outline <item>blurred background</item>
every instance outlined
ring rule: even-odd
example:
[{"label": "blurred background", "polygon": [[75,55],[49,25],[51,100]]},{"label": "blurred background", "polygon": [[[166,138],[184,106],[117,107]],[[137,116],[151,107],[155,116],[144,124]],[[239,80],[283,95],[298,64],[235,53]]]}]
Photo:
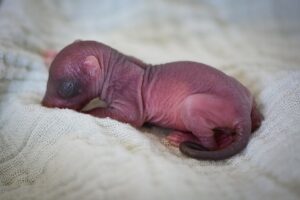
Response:
[{"label": "blurred background", "polygon": [[[196,59],[203,62],[214,64],[230,63],[235,61],[250,60],[254,61],[257,56],[265,61],[275,62],[274,60],[281,62],[287,62],[295,66],[299,61],[298,50],[299,46],[300,14],[300,1],[296,0],[279,1],[275,0],[255,0],[251,1],[245,0],[236,1],[232,0],[87,0],[57,0],[47,1],[29,0],[23,1],[19,0],[7,1],[3,0],[1,15],[8,15],[18,9],[17,15],[13,16],[17,24],[10,24],[11,27],[19,24],[19,28],[36,30],[37,34],[27,36],[30,44],[42,48],[60,48],[75,39],[94,39],[106,43],[127,53],[135,54],[150,62],[160,62],[175,59]],[[21,36],[18,40],[25,40]],[[8,30],[0,30],[4,32]]]},{"label": "blurred background", "polygon": [[[174,199],[274,199],[300,199],[299,116],[300,110],[300,0],[86,0],[0,0],[0,199]],[[193,60],[211,65],[238,79],[254,94],[259,106],[265,117],[262,127],[253,135],[247,149],[242,153],[227,161],[216,163],[189,159],[162,143],[159,137],[160,129],[137,129],[110,119],[98,119],[66,109],[46,109],[39,104],[45,92],[48,75],[48,69],[44,62],[43,55],[46,49],[58,51],[76,39],[97,40],[128,54],[153,64],[181,60]]]}]

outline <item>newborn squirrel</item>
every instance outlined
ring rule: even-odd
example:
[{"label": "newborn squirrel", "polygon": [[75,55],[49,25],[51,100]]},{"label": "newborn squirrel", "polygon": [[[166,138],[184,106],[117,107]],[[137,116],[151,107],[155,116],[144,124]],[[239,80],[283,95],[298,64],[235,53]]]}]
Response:
[{"label": "newborn squirrel", "polygon": [[79,111],[93,99],[97,97],[106,102],[107,107],[94,109],[84,112],[100,118],[109,117],[116,120],[130,124],[135,127],[141,127],[145,122],[155,125],[172,129],[173,131],[166,139],[173,145],[178,147],[182,153],[195,159],[212,160],[220,160],[228,158],[240,152],[247,146],[251,133],[259,127],[263,118],[256,106],[255,100],[248,90],[243,85],[233,78],[214,68],[204,64],[188,61],[182,61],[156,65],[149,65],[136,58],[125,55],[108,46],[96,41],[76,41],[63,49],[57,54],[50,67],[46,93],[42,101],[42,105],[49,107],[67,108]]}]

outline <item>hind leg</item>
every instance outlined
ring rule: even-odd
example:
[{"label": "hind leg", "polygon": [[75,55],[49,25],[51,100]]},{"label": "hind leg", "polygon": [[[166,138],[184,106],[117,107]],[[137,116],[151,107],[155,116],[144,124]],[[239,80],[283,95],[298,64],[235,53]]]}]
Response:
[{"label": "hind leg", "polygon": [[166,139],[168,142],[170,144],[176,147],[180,147],[178,146],[183,142],[192,141],[196,143],[200,143],[197,138],[192,133],[188,132],[176,131],[172,131],[166,138]]},{"label": "hind leg", "polygon": [[193,108],[187,109],[186,108],[182,114],[182,115],[184,123],[187,129],[196,137],[198,142],[207,149],[211,150],[215,150],[217,148],[217,144],[215,139],[213,130],[214,126],[212,122],[206,118],[202,110],[201,109]]},{"label": "hind leg", "polygon": [[189,122],[189,131],[190,129],[192,133],[197,139],[191,142],[197,143],[200,143],[205,149],[212,150],[216,150],[218,147],[218,145],[213,131],[212,128],[209,128],[206,123],[199,123],[199,122],[201,118],[199,117],[197,118],[195,118],[195,120],[197,119],[199,120],[197,123]]},{"label": "hind leg", "polygon": [[206,151],[209,150],[202,146],[201,142],[191,133],[187,132],[176,131],[172,131],[166,138],[167,142],[172,145],[179,148],[181,143],[185,142],[189,142],[190,146],[194,147],[194,148],[202,151]]},{"label": "hind leg", "polygon": [[187,130],[191,132],[206,149],[213,150],[223,148],[232,142],[232,133],[231,128],[233,128],[233,123],[238,118],[231,101],[230,103],[222,98],[216,96],[204,94],[197,94],[189,96],[185,99],[182,105],[181,114],[182,120]]},{"label": "hind leg", "polygon": [[[165,139],[168,143],[169,144],[176,147],[179,147],[181,143],[186,142],[192,142],[200,146],[201,150],[208,150],[202,146],[202,144],[198,138],[191,133],[189,132],[176,131],[172,131]],[[225,148],[227,146],[233,142],[233,137],[234,133],[231,129],[225,128],[215,128],[214,130],[213,128],[214,136],[215,140],[219,149]]]}]

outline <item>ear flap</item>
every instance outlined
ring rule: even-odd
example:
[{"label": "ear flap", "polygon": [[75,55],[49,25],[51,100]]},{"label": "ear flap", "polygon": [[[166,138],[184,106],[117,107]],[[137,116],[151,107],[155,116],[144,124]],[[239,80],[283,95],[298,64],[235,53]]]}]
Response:
[{"label": "ear flap", "polygon": [[99,74],[100,69],[100,65],[97,58],[94,56],[90,56],[86,57],[83,63],[84,73],[85,71],[88,75],[93,76],[97,76],[95,75]]}]

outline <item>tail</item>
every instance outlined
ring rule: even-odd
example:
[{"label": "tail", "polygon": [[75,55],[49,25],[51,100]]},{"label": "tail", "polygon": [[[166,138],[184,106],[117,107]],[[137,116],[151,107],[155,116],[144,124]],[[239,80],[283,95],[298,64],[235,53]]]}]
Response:
[{"label": "tail", "polygon": [[201,160],[221,160],[226,159],[242,151],[247,145],[250,137],[251,131],[251,126],[250,122],[248,123],[241,123],[237,125],[235,130],[236,134],[233,142],[228,146],[223,149],[218,150],[214,151],[208,151],[198,144],[191,142],[185,141],[187,142],[182,142],[179,147],[181,152],[186,155],[193,158]]}]

